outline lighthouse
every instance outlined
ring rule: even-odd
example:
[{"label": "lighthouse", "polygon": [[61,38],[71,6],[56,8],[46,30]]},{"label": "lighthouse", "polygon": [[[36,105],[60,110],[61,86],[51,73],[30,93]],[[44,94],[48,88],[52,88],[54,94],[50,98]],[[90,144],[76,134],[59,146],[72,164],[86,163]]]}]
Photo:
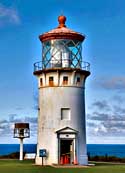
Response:
[{"label": "lighthouse", "polygon": [[90,65],[88,62],[84,62],[82,56],[82,43],[86,37],[78,32],[73,31],[66,26],[66,16],[58,16],[58,23],[59,21],[58,27],[54,29],[39,36],[39,38],[42,44],[42,61],[34,63],[34,74],[38,80],[38,90],[39,95],[38,112],[38,128],[37,147],[36,164],[41,165],[42,161],[45,165],[60,164],[74,164],[87,165],[88,163],[86,143],[86,131],[85,108],[85,83],[86,79],[90,74]]}]

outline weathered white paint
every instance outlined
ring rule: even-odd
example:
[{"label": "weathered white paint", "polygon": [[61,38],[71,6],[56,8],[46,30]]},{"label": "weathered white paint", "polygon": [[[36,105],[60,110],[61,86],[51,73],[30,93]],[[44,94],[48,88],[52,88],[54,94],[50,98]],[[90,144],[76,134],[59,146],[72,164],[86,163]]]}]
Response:
[{"label": "weathered white paint", "polygon": [[[86,135],[85,114],[85,110],[84,89],[84,80],[85,76],[74,70],[74,72],[71,71],[67,72],[65,70],[60,72],[56,71],[58,72],[50,72],[41,74],[38,78],[39,82],[41,77],[43,78],[43,86],[40,86],[40,83],[38,83],[39,91],[39,106],[38,127],[38,138],[37,149],[36,164],[41,164],[42,162],[41,158],[39,156],[39,150],[43,148],[47,150],[47,158],[44,158],[44,164],[50,165],[54,163],[54,164],[58,164],[59,153],[58,148],[58,143],[59,143],[56,131],[60,129],[62,129],[66,127],[69,127],[78,131],[76,142],[74,140],[74,145],[76,145],[76,152],[74,151],[75,154],[77,154],[77,159],[79,164],[84,164],[84,165],[88,164],[86,146]],[[70,120],[61,120],[61,108],[70,108],[71,112]],[[54,86],[52,87],[49,86],[49,76],[53,76],[54,78]],[[68,85],[63,86],[63,76],[68,76],[69,80],[68,81]],[[75,80],[78,75],[81,79],[81,82],[78,84],[76,84]]]}]

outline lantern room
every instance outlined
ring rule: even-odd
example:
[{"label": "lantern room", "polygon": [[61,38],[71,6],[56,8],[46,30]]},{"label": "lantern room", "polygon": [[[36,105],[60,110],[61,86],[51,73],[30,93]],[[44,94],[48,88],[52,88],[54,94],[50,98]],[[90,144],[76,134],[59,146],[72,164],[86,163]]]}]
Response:
[{"label": "lantern room", "polygon": [[58,18],[59,26],[56,28],[39,36],[39,38],[42,43],[42,61],[34,64],[34,70],[37,71],[38,71],[42,69],[59,68],[77,68],[89,71],[89,63],[85,62],[82,61],[82,43],[85,38],[85,36],[80,33],[74,31],[66,27],[65,23],[66,21],[66,17],[64,16],[59,16]]}]

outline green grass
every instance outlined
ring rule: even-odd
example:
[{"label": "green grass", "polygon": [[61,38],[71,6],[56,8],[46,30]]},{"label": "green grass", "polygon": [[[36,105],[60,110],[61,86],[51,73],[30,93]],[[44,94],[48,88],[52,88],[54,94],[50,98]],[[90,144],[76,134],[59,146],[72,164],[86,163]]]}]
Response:
[{"label": "green grass", "polygon": [[33,161],[25,160],[26,161],[10,160],[0,160],[0,173],[125,173],[125,166],[124,164],[120,164],[102,163],[97,163],[96,166],[91,167],[87,168],[55,168],[48,166],[44,167],[40,166],[36,166]]}]

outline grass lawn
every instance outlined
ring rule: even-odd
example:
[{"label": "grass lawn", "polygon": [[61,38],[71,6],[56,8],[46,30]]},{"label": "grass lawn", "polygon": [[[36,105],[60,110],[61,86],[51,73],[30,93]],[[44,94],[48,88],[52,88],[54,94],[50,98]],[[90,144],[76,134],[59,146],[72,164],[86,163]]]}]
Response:
[{"label": "grass lawn", "polygon": [[32,161],[27,160],[23,161],[13,160],[0,160],[0,173],[125,173],[125,165],[123,164],[115,164],[97,163],[96,166],[91,167],[87,168],[54,168],[49,166],[45,167],[39,166],[34,165],[34,162]]}]

